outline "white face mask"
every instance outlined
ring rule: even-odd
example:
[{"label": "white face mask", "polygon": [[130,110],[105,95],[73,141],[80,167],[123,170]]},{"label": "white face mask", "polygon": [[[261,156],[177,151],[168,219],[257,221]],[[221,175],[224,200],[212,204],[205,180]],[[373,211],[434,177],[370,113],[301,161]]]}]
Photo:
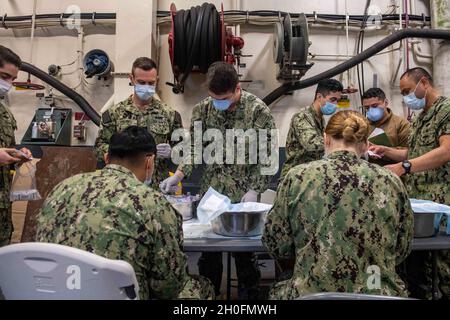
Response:
[{"label": "white face mask", "polygon": [[12,84],[2,79],[0,79],[0,95],[5,95],[9,92],[12,87]]}]

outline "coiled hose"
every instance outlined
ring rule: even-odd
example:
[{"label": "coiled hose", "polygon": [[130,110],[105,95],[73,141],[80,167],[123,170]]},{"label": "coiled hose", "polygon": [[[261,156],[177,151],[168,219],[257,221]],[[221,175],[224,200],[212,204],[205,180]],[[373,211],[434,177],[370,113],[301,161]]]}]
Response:
[{"label": "coiled hose", "polygon": [[198,66],[201,73],[206,73],[210,65],[215,62],[223,60],[222,53],[222,36],[220,16],[216,8],[213,4],[205,3],[201,6],[192,7],[188,10],[181,10],[177,12],[174,18],[174,70],[175,74],[183,74],[179,81],[182,86],[195,65]]},{"label": "coiled hose", "polygon": [[301,81],[293,83],[286,83],[276,89],[266,96],[263,100],[268,106],[282,96],[294,91],[309,87],[315,85],[321,80],[333,77],[354,67],[358,64],[376,54],[391,45],[406,38],[416,38],[435,39],[450,40],[450,30],[426,29],[402,29],[402,30],[395,32],[348,60],[336,66],[321,73]]}]

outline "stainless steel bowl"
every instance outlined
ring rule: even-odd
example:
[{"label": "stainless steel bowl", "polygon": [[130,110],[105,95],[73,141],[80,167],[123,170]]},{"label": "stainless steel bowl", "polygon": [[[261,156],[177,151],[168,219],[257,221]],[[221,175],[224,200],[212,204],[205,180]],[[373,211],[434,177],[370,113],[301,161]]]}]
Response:
[{"label": "stainless steel bowl", "polygon": [[249,237],[261,235],[263,231],[265,219],[267,215],[267,211],[262,212],[225,212],[216,218],[211,221],[212,229],[214,233],[221,235],[233,237]]},{"label": "stainless steel bowl", "polygon": [[427,213],[415,212],[414,215],[414,237],[419,238],[432,237],[436,235],[437,231],[435,227],[435,217],[436,213]]},{"label": "stainless steel bowl", "polygon": [[176,211],[182,215],[184,221],[189,220],[196,217],[196,209],[199,202],[199,198],[195,196],[187,195],[181,195],[177,196],[171,195],[166,195],[166,199],[170,202],[172,206]]}]

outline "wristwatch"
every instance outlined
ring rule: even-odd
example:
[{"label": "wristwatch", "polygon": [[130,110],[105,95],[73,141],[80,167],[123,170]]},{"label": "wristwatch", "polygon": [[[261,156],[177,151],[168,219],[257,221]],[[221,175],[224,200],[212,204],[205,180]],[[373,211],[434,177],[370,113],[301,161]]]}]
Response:
[{"label": "wristwatch", "polygon": [[402,162],[402,166],[405,171],[405,174],[409,174],[411,170],[411,162],[407,160],[405,160]]}]

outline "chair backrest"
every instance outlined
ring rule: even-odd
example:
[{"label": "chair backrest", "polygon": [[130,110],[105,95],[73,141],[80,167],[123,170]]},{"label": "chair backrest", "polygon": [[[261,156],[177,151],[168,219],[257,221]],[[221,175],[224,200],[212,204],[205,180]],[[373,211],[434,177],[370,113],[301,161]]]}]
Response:
[{"label": "chair backrest", "polygon": [[56,244],[31,242],[10,245],[0,248],[0,289],[5,299],[20,299],[26,300],[33,299],[84,300],[117,300],[138,299],[138,293],[139,289],[135,273],[131,265],[124,261],[112,260],[75,248]]},{"label": "chair backrest", "polygon": [[327,292],[318,293],[308,294],[300,297],[295,300],[415,300],[415,299],[400,297],[392,296],[374,295],[354,293]]}]

